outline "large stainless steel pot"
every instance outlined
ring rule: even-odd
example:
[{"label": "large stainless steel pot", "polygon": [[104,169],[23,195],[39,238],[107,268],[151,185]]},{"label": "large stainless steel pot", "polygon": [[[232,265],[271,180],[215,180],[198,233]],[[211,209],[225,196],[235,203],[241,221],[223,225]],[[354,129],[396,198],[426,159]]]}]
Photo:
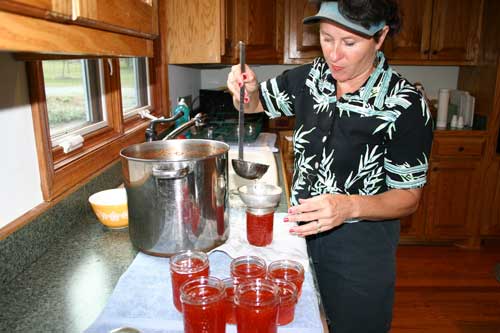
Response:
[{"label": "large stainless steel pot", "polygon": [[225,242],[229,233],[229,227],[227,210],[228,204],[227,182],[229,145],[218,141],[195,139],[183,140],[156,141],[138,144],[127,147],[120,152],[123,172],[128,201],[130,238],[134,246],[145,253],[161,256],[169,256],[182,250],[194,249],[207,251]]}]

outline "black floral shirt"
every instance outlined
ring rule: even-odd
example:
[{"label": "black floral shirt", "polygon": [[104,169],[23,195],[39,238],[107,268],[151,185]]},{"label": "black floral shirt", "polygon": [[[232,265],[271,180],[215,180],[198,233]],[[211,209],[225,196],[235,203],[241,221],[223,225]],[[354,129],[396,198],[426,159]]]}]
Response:
[{"label": "black floral shirt", "polygon": [[299,198],[306,198],[326,193],[373,195],[392,189],[408,189],[422,187],[426,182],[429,155],[432,142],[432,119],[424,98],[416,88],[392,69],[387,63],[382,53],[379,51],[377,66],[363,86],[355,92],[343,95],[339,100],[336,96],[336,84],[326,63],[323,58],[316,58],[313,63],[297,67],[260,84],[261,102],[270,118],[295,115],[296,123],[293,136],[294,156],[294,171],[291,192],[291,205],[297,205]]}]

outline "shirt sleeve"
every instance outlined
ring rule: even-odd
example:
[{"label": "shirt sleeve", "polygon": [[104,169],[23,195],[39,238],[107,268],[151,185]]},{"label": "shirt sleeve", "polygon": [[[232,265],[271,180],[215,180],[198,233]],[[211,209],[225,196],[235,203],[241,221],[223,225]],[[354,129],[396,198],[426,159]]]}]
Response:
[{"label": "shirt sleeve", "polygon": [[427,173],[429,165],[429,159],[433,135],[433,122],[429,110],[424,98],[418,91],[411,86],[406,85],[396,98],[404,102],[394,105],[400,114],[394,123],[393,129],[387,134],[386,149],[386,153],[384,163],[384,167],[386,171],[386,183],[388,188],[401,189],[410,189],[423,187],[427,180]]},{"label": "shirt sleeve", "polygon": [[259,84],[260,100],[266,113],[270,119],[285,116],[291,116],[295,115],[295,97],[300,90],[303,89],[305,82],[305,78],[311,66],[304,65],[284,72],[278,76],[262,82]]}]

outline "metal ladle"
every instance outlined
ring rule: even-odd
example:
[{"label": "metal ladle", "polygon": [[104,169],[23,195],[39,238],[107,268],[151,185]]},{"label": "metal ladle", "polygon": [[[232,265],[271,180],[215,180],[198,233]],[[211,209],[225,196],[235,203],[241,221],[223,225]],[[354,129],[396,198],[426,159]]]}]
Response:
[{"label": "metal ladle", "polygon": [[[269,167],[269,165],[254,162],[244,161],[243,156],[244,132],[244,98],[245,88],[243,84],[240,90],[239,119],[238,126],[238,159],[232,159],[232,165],[234,170],[237,175],[243,178],[252,180],[261,178],[265,173]],[[240,54],[240,59],[241,73],[245,73],[245,44],[241,41],[239,42]]]}]

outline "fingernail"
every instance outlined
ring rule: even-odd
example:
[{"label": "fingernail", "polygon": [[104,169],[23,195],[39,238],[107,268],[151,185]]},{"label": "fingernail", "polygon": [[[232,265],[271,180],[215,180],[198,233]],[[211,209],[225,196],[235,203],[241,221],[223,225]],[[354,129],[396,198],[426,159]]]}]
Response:
[{"label": "fingernail", "polygon": [[285,222],[289,222],[289,218],[288,217],[284,217],[283,221]]},{"label": "fingernail", "polygon": [[244,97],[244,103],[246,103],[244,104],[249,103],[249,98],[248,97]]},{"label": "fingernail", "polygon": [[289,229],[289,231],[290,234],[295,234],[296,232],[297,231],[293,228]]},{"label": "fingernail", "polygon": [[288,212],[289,214],[293,214],[293,210],[290,208],[289,207]]},{"label": "fingernail", "polygon": [[243,86],[243,82],[238,82],[239,87],[241,88]]},{"label": "fingernail", "polygon": [[245,73],[243,73],[242,76],[245,81],[247,78],[247,74]]}]

